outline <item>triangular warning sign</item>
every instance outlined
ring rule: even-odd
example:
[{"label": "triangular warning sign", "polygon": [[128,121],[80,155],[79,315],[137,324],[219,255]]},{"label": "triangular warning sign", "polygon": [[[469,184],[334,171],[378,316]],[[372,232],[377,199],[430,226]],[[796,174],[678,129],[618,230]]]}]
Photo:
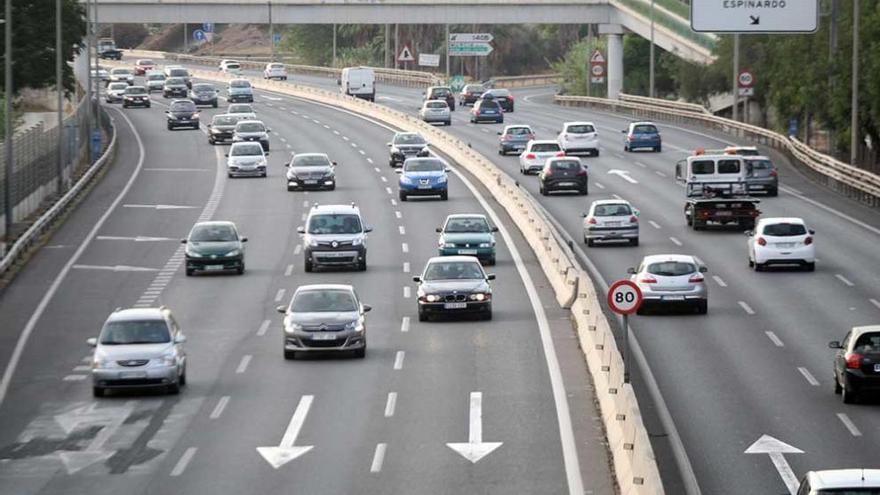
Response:
[{"label": "triangular warning sign", "polygon": [[599,64],[603,64],[606,62],[605,58],[602,53],[598,50],[595,50],[592,54],[590,58],[590,62],[593,63]]},{"label": "triangular warning sign", "polygon": [[409,47],[405,45],[396,59],[400,62],[411,62],[416,61]]}]

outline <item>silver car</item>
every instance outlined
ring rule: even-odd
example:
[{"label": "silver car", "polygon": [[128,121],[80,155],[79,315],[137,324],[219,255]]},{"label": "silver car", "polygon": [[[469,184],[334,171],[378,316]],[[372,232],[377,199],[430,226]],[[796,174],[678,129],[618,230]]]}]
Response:
[{"label": "silver car", "polygon": [[234,115],[241,120],[257,120],[257,115],[250,103],[234,103],[229,105],[228,106],[226,114]]},{"label": "silver car", "polygon": [[596,241],[628,241],[629,245],[638,246],[639,242],[639,227],[638,218],[639,212],[628,201],[613,199],[609,200],[597,200],[592,203],[588,212],[584,214],[583,229],[583,236],[586,246],[593,246]]},{"label": "silver car", "polygon": [[109,82],[124,82],[132,86],[134,82],[134,75],[129,69],[125,68],[115,68],[110,71]]},{"label": "silver car", "polygon": [[261,144],[257,142],[238,142],[233,143],[227,155],[227,174],[229,178],[244,176],[252,176],[267,177],[267,160],[266,155]]},{"label": "silver car", "polygon": [[564,156],[562,149],[558,142],[554,140],[532,140],[527,143],[525,148],[520,155],[520,173],[525,174],[538,173],[543,169],[547,159],[555,157]]},{"label": "silver car", "polygon": [[163,91],[166,77],[163,73],[159,72],[148,72],[145,77],[147,89],[150,94],[154,91]]},{"label": "silver car", "polygon": [[365,313],[371,310],[371,306],[361,303],[352,285],[323,284],[298,287],[287,306],[278,306],[277,311],[285,315],[283,322],[283,347],[285,359],[295,359],[297,352],[352,351],[356,358],[365,358],[367,345]]},{"label": "silver car", "polygon": [[95,348],[92,362],[93,396],[100,397],[109,389],[157,387],[175,395],[186,382],[187,359],[183,344],[186,340],[170,310],[162,307],[117,310],[108,317],[98,337],[88,339],[86,343]]},{"label": "silver car", "polygon": [[108,86],[105,92],[105,99],[107,103],[121,102],[123,99],[123,95],[125,91],[130,85],[125,82],[111,82]]},{"label": "silver car", "polygon": [[440,122],[444,125],[451,125],[451,112],[447,102],[440,100],[429,100],[424,102],[422,107],[419,112],[419,118],[425,122],[430,123]]},{"label": "silver car", "polygon": [[706,314],[708,310],[708,288],[703,275],[708,269],[696,257],[690,255],[664,254],[645,256],[638,268],[630,268],[627,272],[631,274],[630,280],[639,286],[644,302],[637,313],[643,314],[649,306],[671,305],[686,306],[694,309],[700,314]]}]

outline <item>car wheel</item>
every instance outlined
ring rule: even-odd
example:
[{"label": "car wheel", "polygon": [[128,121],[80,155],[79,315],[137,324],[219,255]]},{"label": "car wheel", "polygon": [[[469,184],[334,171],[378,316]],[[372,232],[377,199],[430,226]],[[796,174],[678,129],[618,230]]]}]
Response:
[{"label": "car wheel", "polygon": [[169,124],[168,126],[167,124],[167,129],[169,130],[173,130],[173,126]]},{"label": "car wheel", "polygon": [[427,313],[420,310],[418,313],[418,321],[423,322],[425,322],[429,320],[429,316]]},{"label": "car wheel", "polygon": [[194,270],[190,268],[186,268],[185,271],[185,275],[188,276],[193,276],[194,274]]},{"label": "car wheel", "polygon": [[774,188],[770,190],[769,189],[767,195],[770,197],[777,197],[778,195],[778,189],[776,188]]},{"label": "car wheel", "polygon": [[105,394],[105,389],[102,387],[93,386],[93,396],[96,397],[103,397]]},{"label": "car wheel", "polygon": [[630,152],[630,150],[628,146],[626,144],[624,147],[624,152]]},{"label": "car wheel", "polygon": [[588,195],[588,187],[584,186],[586,187],[583,188],[579,191],[580,195]]},{"label": "car wheel", "polygon": [[662,146],[656,146],[655,148],[654,146],[654,151],[659,153],[660,152],[662,151]]},{"label": "car wheel", "polygon": [[590,239],[586,237],[583,238],[583,239],[586,246],[588,247],[592,247],[593,245],[593,240]]},{"label": "car wheel", "polygon": [[243,262],[242,264],[237,270],[237,274],[239,275],[243,275],[245,272],[245,266]]},{"label": "car wheel", "polygon": [[592,151],[594,152],[592,153],[594,157],[598,157],[600,155],[600,151],[597,149]]},{"label": "car wheel", "polygon": [[407,201],[407,196],[403,191],[399,191],[399,197],[400,201]]},{"label": "car wheel", "polygon": [[208,140],[209,144],[214,145],[216,145],[216,143],[214,139],[213,138],[209,138]]},{"label": "car wheel", "polygon": [[146,103],[145,108],[151,108],[151,104],[147,104]]},{"label": "car wheel", "polygon": [[285,349],[284,352],[284,359],[287,360],[294,360],[296,356],[296,355],[295,351]]},{"label": "car wheel", "polygon": [[180,390],[180,384],[178,381],[177,383],[171,384],[167,386],[166,391],[167,393],[171,395],[175,395],[179,394]]},{"label": "car wheel", "polygon": [[840,384],[835,373],[835,375],[833,379],[834,383],[834,394],[839,395],[841,394],[843,389]]},{"label": "car wheel", "polygon": [[366,271],[367,269],[367,261],[368,260],[364,259],[359,262],[357,267],[358,271]]},{"label": "car wheel", "polygon": [[805,271],[811,272],[815,271],[815,262],[808,262],[810,263],[805,263],[804,268]]},{"label": "car wheel", "polygon": [[307,272],[312,272],[313,270],[313,264],[312,260],[307,257],[304,261],[304,271]]},{"label": "car wheel", "polygon": [[547,196],[548,194],[546,189],[542,186],[539,187],[539,193],[544,196]]},{"label": "car wheel", "polygon": [[698,301],[696,306],[696,310],[698,314],[704,315],[708,313],[708,302],[704,300],[700,301]]},{"label": "car wheel", "polygon": [[635,239],[630,239],[629,243],[631,247],[632,246],[639,246],[639,238],[633,238]]},{"label": "car wheel", "polygon": [[858,395],[856,391],[849,388],[843,385],[841,392],[842,398],[843,403],[848,404],[854,404],[858,402]]},{"label": "car wheel", "polygon": [[445,124],[447,126],[451,126],[452,123],[450,119],[449,121],[446,121]]},{"label": "car wheel", "polygon": [[493,317],[491,309],[490,308],[487,312],[482,315],[482,319],[488,321],[492,320]]},{"label": "car wheel", "polygon": [[493,266],[496,265],[496,258],[497,257],[493,256],[488,259],[487,263],[489,266]]},{"label": "car wheel", "polygon": [[448,200],[448,191],[443,191],[440,195],[440,199],[444,201]]},{"label": "car wheel", "polygon": [[754,264],[754,270],[757,272],[761,272],[765,271],[767,265],[763,263],[759,263],[755,261]]},{"label": "car wheel", "polygon": [[354,352],[354,357],[357,358],[364,358],[366,355],[366,346],[362,347],[364,348],[356,349]]},{"label": "car wheel", "polygon": [[750,256],[748,259],[748,264],[749,268],[754,268],[755,265],[753,260],[752,260]]}]

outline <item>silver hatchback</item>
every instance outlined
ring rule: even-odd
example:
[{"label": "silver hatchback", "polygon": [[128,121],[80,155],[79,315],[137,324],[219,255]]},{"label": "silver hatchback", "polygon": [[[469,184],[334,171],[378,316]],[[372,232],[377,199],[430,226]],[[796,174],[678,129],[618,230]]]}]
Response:
[{"label": "silver hatchback", "polygon": [[627,272],[631,274],[630,280],[638,285],[643,297],[643,303],[638,312],[643,315],[650,306],[683,306],[693,309],[700,314],[706,314],[708,310],[708,303],[709,291],[703,274],[709,270],[698,259],[691,255],[663,254],[645,256],[638,268],[630,268]]},{"label": "silver hatchback", "polygon": [[285,315],[283,322],[284,331],[283,346],[285,359],[294,359],[297,352],[334,351],[352,351],[355,357],[361,358],[365,357],[367,344],[365,313],[371,310],[371,306],[361,303],[352,285],[329,284],[300,286],[295,292],[288,306],[278,306],[277,311]]},{"label": "silver hatchback", "polygon": [[588,212],[584,214],[583,229],[583,236],[586,246],[593,246],[596,241],[627,241],[630,245],[639,246],[639,226],[638,219],[639,211],[628,202],[624,200],[599,200],[592,203]]}]

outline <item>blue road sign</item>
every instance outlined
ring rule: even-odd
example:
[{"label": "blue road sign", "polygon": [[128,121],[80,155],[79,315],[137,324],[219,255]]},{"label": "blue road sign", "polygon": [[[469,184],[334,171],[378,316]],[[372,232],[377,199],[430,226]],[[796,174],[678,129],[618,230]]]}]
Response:
[{"label": "blue road sign", "polygon": [[202,29],[204,32],[209,33],[214,32],[214,24],[215,23],[205,22]]},{"label": "blue road sign", "polygon": [[799,133],[799,119],[796,117],[792,117],[789,122],[788,135],[791,136],[797,136]]},{"label": "blue road sign", "polygon": [[282,34],[280,33],[273,33],[273,41],[275,45],[281,44],[280,43],[282,38]]},{"label": "blue road sign", "polygon": [[204,31],[202,30],[195,30],[193,33],[193,37],[195,41],[202,42],[206,41],[206,36]]}]

